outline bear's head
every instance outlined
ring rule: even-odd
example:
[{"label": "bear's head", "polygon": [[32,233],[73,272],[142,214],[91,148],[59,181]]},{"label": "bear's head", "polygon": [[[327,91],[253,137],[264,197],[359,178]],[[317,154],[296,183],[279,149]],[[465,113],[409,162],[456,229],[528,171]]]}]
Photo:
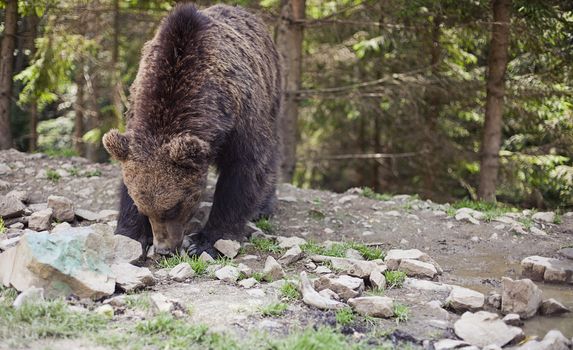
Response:
[{"label": "bear's head", "polygon": [[139,212],[149,218],[153,233],[153,243],[156,252],[160,254],[176,253],[182,242],[185,234],[191,233],[186,230],[199,203],[206,184],[209,163],[208,158],[210,148],[208,143],[195,136],[186,133],[175,136],[168,140],[156,140],[144,137],[145,144],[137,141],[128,133],[123,134],[114,129],[105,134],[103,138],[103,145],[112,157],[121,163],[123,179],[129,194],[137,207]]}]

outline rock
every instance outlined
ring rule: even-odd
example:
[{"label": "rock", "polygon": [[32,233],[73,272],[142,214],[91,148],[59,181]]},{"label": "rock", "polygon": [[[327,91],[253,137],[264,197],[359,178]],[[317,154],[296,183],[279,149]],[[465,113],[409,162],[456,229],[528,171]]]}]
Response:
[{"label": "rock", "polygon": [[323,265],[316,267],[314,271],[317,274],[328,274],[332,273],[332,270],[325,266],[321,266]]},{"label": "rock", "polygon": [[8,189],[11,188],[12,185],[8,182],[3,180],[0,180],[0,191],[3,191]]},{"label": "rock", "polygon": [[530,229],[531,234],[535,235],[536,236],[547,236],[547,233],[544,231],[534,226],[533,225]]},{"label": "rock", "polygon": [[0,163],[0,175],[4,175],[9,174],[13,171],[12,170],[6,163]]},{"label": "rock", "polygon": [[5,219],[10,218],[21,216],[23,212],[26,207],[19,199],[13,196],[4,195],[0,195],[0,217]]},{"label": "rock", "polygon": [[247,277],[247,278],[252,276],[253,272],[253,270],[248,266],[242,263],[240,263],[237,267],[241,276]]},{"label": "rock", "polygon": [[196,273],[195,272],[189,263],[183,262],[176,266],[171,269],[168,275],[169,277],[178,282],[182,282],[189,278],[194,277]]},{"label": "rock", "polygon": [[382,269],[374,269],[371,273],[369,277],[369,280],[373,289],[378,289],[382,290],[386,288],[386,280],[385,276],[382,271]]},{"label": "rock", "polygon": [[117,210],[113,210],[105,209],[98,212],[98,221],[103,222],[107,222],[115,220],[117,220],[119,213]]},{"label": "rock", "polygon": [[281,266],[272,256],[268,256],[265,263],[263,271],[263,277],[265,281],[272,282],[284,278],[285,274]]},{"label": "rock", "polygon": [[520,350],[569,350],[572,344],[572,341],[568,340],[560,331],[556,330],[550,330],[541,341],[537,340],[532,340],[525,343],[516,349]]},{"label": "rock", "polygon": [[395,210],[390,210],[392,211],[388,211],[384,213],[384,215],[394,217],[400,217],[402,216],[400,212]]},{"label": "rock", "polygon": [[71,222],[75,219],[75,213],[74,206],[73,202],[69,199],[65,197],[61,196],[56,196],[52,195],[48,197],[48,207],[53,209],[53,216],[56,220],[60,221]]},{"label": "rock", "polygon": [[284,196],[282,197],[278,197],[278,200],[284,202],[291,203],[295,203],[297,202],[297,198],[293,196]]},{"label": "rock", "polygon": [[489,305],[496,309],[501,309],[501,294],[494,292],[490,292],[490,294],[488,294],[486,301],[488,305]]},{"label": "rock", "polygon": [[502,281],[502,301],[501,310],[503,314],[514,313],[519,314],[522,319],[530,318],[535,315],[542,301],[542,292],[530,279],[514,280],[503,276]]},{"label": "rock", "polygon": [[507,344],[515,340],[519,340],[523,338],[523,332],[520,328],[506,325],[497,314],[484,311],[480,311],[476,313],[472,313],[467,310],[454,325],[454,330],[456,335],[465,341],[476,346],[483,347],[492,344],[502,347]]},{"label": "rock", "polygon": [[261,289],[257,288],[253,289],[250,289],[246,291],[248,295],[249,295],[256,298],[261,298],[265,297],[266,293]]},{"label": "rock", "polygon": [[144,267],[138,267],[125,262],[124,262],[111,265],[111,269],[116,277],[116,284],[122,289],[127,292],[129,292],[154,284],[154,280],[153,275],[149,269]]},{"label": "rock", "polygon": [[161,313],[163,312],[168,313],[174,310],[175,306],[175,302],[171,300],[164,296],[163,294],[159,293],[152,293],[149,297],[153,309],[155,313]]},{"label": "rock", "polygon": [[[141,243],[128,237],[121,235],[110,235],[108,241],[109,239],[109,243],[110,254],[106,254],[106,261],[111,264],[112,262],[117,263],[133,263],[140,259],[143,253]],[[98,227],[102,228],[101,223]]]},{"label": "rock", "polygon": [[28,226],[31,230],[40,231],[45,231],[51,229],[51,219],[54,211],[50,208],[42,210],[38,211],[31,214],[28,219]]},{"label": "rock", "polygon": [[447,304],[452,308],[457,311],[473,311],[481,309],[484,305],[485,297],[482,293],[466,288],[457,286],[454,286],[450,294],[446,300],[446,304]]},{"label": "rock", "polygon": [[360,198],[356,195],[346,195],[340,198],[339,198],[337,202],[340,204],[345,204],[354,200],[358,198]]},{"label": "rock", "polygon": [[62,232],[67,230],[72,229],[72,227],[69,223],[65,222],[63,222],[55,225],[52,230],[52,233],[57,233]]},{"label": "rock", "polygon": [[458,210],[457,208],[455,215],[466,214],[473,218],[477,219],[478,220],[484,219],[485,215],[481,212],[470,208],[459,208]]},{"label": "rock", "polygon": [[512,326],[519,326],[523,325],[523,322],[518,314],[512,313],[508,314],[501,320],[506,324]]},{"label": "rock", "polygon": [[407,288],[421,290],[437,292],[449,292],[452,290],[453,286],[446,284],[435,282],[430,281],[411,278],[406,278],[404,283],[404,287]]},{"label": "rock", "polygon": [[303,302],[308,305],[313,306],[319,309],[328,310],[336,310],[345,307],[345,304],[339,302],[328,298],[321,295],[313,288],[312,284],[308,278],[306,272],[300,272],[300,290],[303,297]]},{"label": "rock", "polygon": [[434,349],[437,350],[449,350],[456,349],[469,346],[469,344],[463,341],[451,339],[443,339],[434,343]]},{"label": "rock", "polygon": [[329,289],[324,289],[318,292],[319,294],[320,295],[326,298],[339,301],[340,299],[340,297],[333,291]]},{"label": "rock", "polygon": [[378,264],[372,261],[367,261],[344,258],[316,255],[309,257],[315,262],[331,262],[332,268],[345,274],[356,277],[365,278],[369,277],[371,273],[374,269],[378,268]]},{"label": "rock", "polygon": [[241,245],[239,242],[231,240],[219,239],[221,240],[216,241],[214,245],[214,248],[218,250],[220,252],[225,256],[232,259],[236,257],[241,247]]},{"label": "rock", "polygon": [[200,256],[199,255],[199,260],[201,260],[205,262],[210,263],[215,262],[215,260],[210,254],[206,252],[202,252]]},{"label": "rock", "polygon": [[44,290],[45,289],[41,288],[32,287],[19,294],[16,298],[13,303],[13,307],[17,309],[23,305],[27,303],[36,303],[44,301]]},{"label": "rock", "polygon": [[552,298],[546,300],[544,300],[541,305],[540,310],[539,310],[542,315],[551,316],[559,315],[562,314],[570,312],[570,309],[568,308],[558,301]]},{"label": "rock", "polygon": [[429,256],[425,253],[417,249],[401,250],[403,249],[392,249],[388,251],[384,260],[385,263],[390,270],[396,270],[399,268],[400,264],[403,259],[408,259],[417,260],[431,264],[435,267],[437,272],[441,274],[442,270],[440,266]]},{"label": "rock", "polygon": [[100,306],[94,310],[95,313],[104,317],[108,319],[112,319],[114,315],[114,310],[112,306],[108,304],[105,304]]},{"label": "rock", "polygon": [[431,279],[435,277],[438,273],[436,269],[432,264],[424,262],[418,260],[408,259],[402,259],[400,263],[399,270],[405,272],[407,276],[414,277],[427,277]]},{"label": "rock", "polygon": [[361,253],[356,250],[351,248],[352,249],[347,249],[345,253],[345,257],[350,259],[361,260],[365,260]]},{"label": "rock", "polygon": [[21,238],[21,236],[15,236],[15,237],[2,240],[1,242],[0,240],[0,250],[4,251],[9,249],[17,245]]},{"label": "rock", "polygon": [[13,190],[6,194],[6,196],[12,196],[24,203],[27,203],[29,199],[28,193],[24,191]]},{"label": "rock", "polygon": [[9,225],[9,228],[16,229],[20,229],[18,230],[24,229],[25,225],[21,222],[16,222],[16,223]]},{"label": "rock", "polygon": [[298,246],[306,244],[306,240],[305,239],[294,236],[290,237],[283,237],[280,236],[276,237],[279,247],[283,249],[289,249],[293,247],[298,245]]},{"label": "rock", "polygon": [[356,312],[363,316],[367,316],[383,318],[388,318],[394,316],[393,305],[393,299],[388,297],[378,296],[368,296],[366,297],[361,297],[349,299],[348,303],[352,308]]},{"label": "rock", "polygon": [[231,266],[225,266],[220,269],[218,269],[215,273],[215,275],[218,279],[228,283],[235,283],[239,278],[240,274],[239,270],[235,267]]},{"label": "rock", "polygon": [[289,265],[299,260],[303,257],[303,253],[299,245],[295,245],[289,249],[279,258],[278,262],[284,265]]},{"label": "rock", "polygon": [[532,219],[538,222],[549,223],[554,223],[555,219],[555,213],[553,212],[538,212],[532,215]]},{"label": "rock", "polygon": [[315,290],[320,291],[324,289],[329,289],[336,293],[341,299],[346,300],[359,296],[363,292],[364,288],[364,281],[360,278],[353,277],[345,275],[335,278],[331,278],[327,276],[323,276],[318,279],[314,284]]},{"label": "rock", "polygon": [[238,282],[238,284],[244,288],[248,289],[253,287],[259,283],[255,278],[248,278]]},{"label": "rock", "polygon": [[521,260],[522,275],[536,281],[541,281],[573,284],[573,261],[565,260],[561,260],[538,256],[531,256]]},{"label": "rock", "polygon": [[81,227],[73,229],[73,235],[63,232],[52,234],[45,232],[30,232],[24,235],[17,246],[8,250],[0,255],[0,278],[5,286],[12,286],[18,290],[23,291],[33,286],[43,288],[47,298],[60,297],[66,297],[71,294],[84,298],[98,299],[113,294],[115,287],[115,276],[105,260],[106,255],[109,251],[104,238],[89,227]]},{"label": "rock", "polygon": [[570,248],[563,248],[558,251],[558,255],[559,254],[562,256],[567,258],[568,259],[572,259],[573,261],[573,248],[569,247]]},{"label": "rock", "polygon": [[76,209],[75,211],[75,215],[81,219],[83,220],[90,221],[96,221],[100,218],[99,214],[88,210],[82,209]]},{"label": "rock", "polygon": [[462,213],[457,214],[455,215],[455,219],[458,221],[465,221],[471,223],[475,225],[479,225],[480,224],[479,220],[475,219],[474,217],[467,213],[462,212]]}]

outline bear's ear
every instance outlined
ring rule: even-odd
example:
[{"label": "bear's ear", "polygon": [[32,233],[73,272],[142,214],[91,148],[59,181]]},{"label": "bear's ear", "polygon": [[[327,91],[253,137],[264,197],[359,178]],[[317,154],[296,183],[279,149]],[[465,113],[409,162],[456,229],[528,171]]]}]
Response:
[{"label": "bear's ear", "polygon": [[127,160],[129,153],[129,140],[127,136],[121,133],[116,129],[112,129],[103,136],[102,142],[105,148],[112,157],[113,158],[119,161],[123,161]]},{"label": "bear's ear", "polygon": [[173,138],[166,146],[170,159],[179,166],[188,167],[196,167],[205,163],[209,156],[210,148],[208,143],[197,137],[186,133],[186,134],[179,135]]}]

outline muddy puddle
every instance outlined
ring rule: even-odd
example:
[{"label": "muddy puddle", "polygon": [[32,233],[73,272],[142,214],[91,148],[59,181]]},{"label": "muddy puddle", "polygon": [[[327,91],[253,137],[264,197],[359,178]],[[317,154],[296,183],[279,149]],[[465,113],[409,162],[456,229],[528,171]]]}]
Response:
[{"label": "muddy puddle", "polygon": [[[456,256],[446,256],[436,259],[444,268],[445,272],[443,282],[464,286],[486,294],[494,289],[501,293],[501,278],[505,276],[515,279],[521,277],[520,261],[501,254],[486,254],[462,257]],[[573,337],[573,312],[561,316],[547,317],[537,315],[531,319],[527,320],[522,328],[527,336],[537,335],[543,337],[549,330],[558,329],[567,337]],[[573,311],[573,286],[569,285],[550,284],[535,282],[543,290],[543,299],[555,298]]]}]

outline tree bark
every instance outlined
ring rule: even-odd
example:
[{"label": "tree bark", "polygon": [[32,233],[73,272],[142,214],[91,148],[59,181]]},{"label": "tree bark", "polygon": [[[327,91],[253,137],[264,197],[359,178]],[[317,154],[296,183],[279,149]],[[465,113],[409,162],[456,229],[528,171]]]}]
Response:
[{"label": "tree bark", "polygon": [[82,139],[84,132],[84,93],[85,79],[83,73],[83,66],[81,63],[76,74],[75,82],[77,87],[76,97],[74,107],[75,118],[74,119],[73,147],[78,156],[84,156],[84,144]]},{"label": "tree bark", "polygon": [[2,43],[0,50],[0,149],[8,149],[12,147],[13,143],[10,118],[10,110],[12,95],[12,86],[15,42],[16,37],[18,8],[17,0],[7,0],[5,3],[5,12],[4,31]]},{"label": "tree bark", "polygon": [[[35,43],[38,33],[38,26],[40,18],[33,11],[25,18],[26,32],[24,36],[24,41],[23,48],[29,50],[29,54],[27,57],[26,64],[30,64],[36,51]],[[35,98],[30,102],[29,111],[29,119],[28,152],[33,152],[37,150],[37,141],[38,139],[37,128],[39,117],[37,105],[37,98]]]},{"label": "tree bark", "polygon": [[113,93],[112,99],[116,121],[115,120],[116,127],[120,127],[123,123],[122,116],[123,114],[122,91],[121,77],[119,67],[119,45],[120,47],[119,38],[120,32],[119,17],[120,13],[119,4],[119,0],[114,0],[113,4],[114,8],[113,17],[113,29],[114,27],[113,36],[112,61],[112,71]]},{"label": "tree bark", "polygon": [[480,182],[478,192],[479,199],[492,202],[496,200],[495,194],[499,163],[499,154],[501,143],[503,105],[505,92],[505,76],[508,60],[511,0],[492,0],[494,21],[488,60],[488,72],[486,88],[487,95],[486,100],[485,120],[481,150]]},{"label": "tree bark", "polygon": [[296,147],[298,139],[298,105],[296,93],[301,88],[302,57],[303,25],[297,22],[304,19],[305,15],[305,0],[281,0],[281,13],[277,31],[276,42],[278,50],[282,60],[283,93],[282,100],[282,110],[279,118],[280,124],[280,130],[282,163],[281,168],[282,181],[290,182],[293,177],[296,164]]}]

